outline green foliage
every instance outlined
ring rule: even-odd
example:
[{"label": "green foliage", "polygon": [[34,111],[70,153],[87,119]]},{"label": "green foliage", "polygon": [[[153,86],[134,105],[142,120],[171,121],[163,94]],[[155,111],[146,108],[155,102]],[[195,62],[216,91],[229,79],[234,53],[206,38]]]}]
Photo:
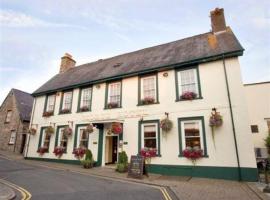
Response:
[{"label": "green foliage", "polygon": [[86,151],[85,160],[82,160],[81,163],[82,164],[84,168],[92,168],[94,164],[93,156],[91,150],[87,149]]},{"label": "green foliage", "polygon": [[119,153],[118,164],[117,162],[116,171],[117,171],[122,173],[127,171],[128,167],[128,157],[125,151],[123,151]]},{"label": "green foliage", "polygon": [[265,143],[265,146],[268,148],[270,148],[270,135],[268,135],[267,138],[264,139]]}]

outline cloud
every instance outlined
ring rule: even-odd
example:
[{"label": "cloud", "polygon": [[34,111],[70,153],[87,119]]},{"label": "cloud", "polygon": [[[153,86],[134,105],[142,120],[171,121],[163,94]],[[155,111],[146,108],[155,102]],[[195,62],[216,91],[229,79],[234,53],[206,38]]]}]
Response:
[{"label": "cloud", "polygon": [[86,27],[70,24],[58,23],[54,23],[43,20],[23,13],[11,10],[0,10],[0,25],[6,27],[17,28],[36,27],[51,27],[68,28],[72,28],[87,29]]}]

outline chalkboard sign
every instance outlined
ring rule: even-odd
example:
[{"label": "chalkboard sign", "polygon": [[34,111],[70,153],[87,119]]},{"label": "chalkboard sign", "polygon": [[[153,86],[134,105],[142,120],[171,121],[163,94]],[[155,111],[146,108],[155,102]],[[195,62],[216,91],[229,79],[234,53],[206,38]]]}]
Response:
[{"label": "chalkboard sign", "polygon": [[144,170],[144,158],[142,156],[138,156],[132,155],[134,156],[131,156],[130,164],[128,170],[128,177],[138,178],[142,178]]}]

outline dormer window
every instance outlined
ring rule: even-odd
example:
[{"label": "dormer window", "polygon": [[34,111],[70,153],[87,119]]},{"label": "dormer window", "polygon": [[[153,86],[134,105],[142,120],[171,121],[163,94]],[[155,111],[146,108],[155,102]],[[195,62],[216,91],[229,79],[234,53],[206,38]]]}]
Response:
[{"label": "dormer window", "polygon": [[117,81],[117,82],[108,83],[107,85],[107,89],[106,94],[107,92],[106,103],[105,108],[108,109],[116,108],[120,108],[121,106],[121,81]]},{"label": "dormer window", "polygon": [[73,92],[71,91],[67,91],[63,93],[62,96],[61,104],[60,109],[61,107],[60,111],[60,114],[64,114],[71,113],[72,104],[72,100]]}]

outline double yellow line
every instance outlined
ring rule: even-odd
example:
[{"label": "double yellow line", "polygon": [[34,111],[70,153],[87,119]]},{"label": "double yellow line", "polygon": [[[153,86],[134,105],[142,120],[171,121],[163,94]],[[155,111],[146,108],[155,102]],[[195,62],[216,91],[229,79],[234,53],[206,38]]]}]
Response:
[{"label": "double yellow line", "polygon": [[164,187],[159,187],[159,188],[161,191],[165,199],[166,200],[172,200],[167,191]]},{"label": "double yellow line", "polygon": [[0,182],[11,187],[16,190],[20,192],[22,196],[22,200],[30,200],[32,196],[27,190],[19,186],[7,181],[3,179],[0,179]]}]

